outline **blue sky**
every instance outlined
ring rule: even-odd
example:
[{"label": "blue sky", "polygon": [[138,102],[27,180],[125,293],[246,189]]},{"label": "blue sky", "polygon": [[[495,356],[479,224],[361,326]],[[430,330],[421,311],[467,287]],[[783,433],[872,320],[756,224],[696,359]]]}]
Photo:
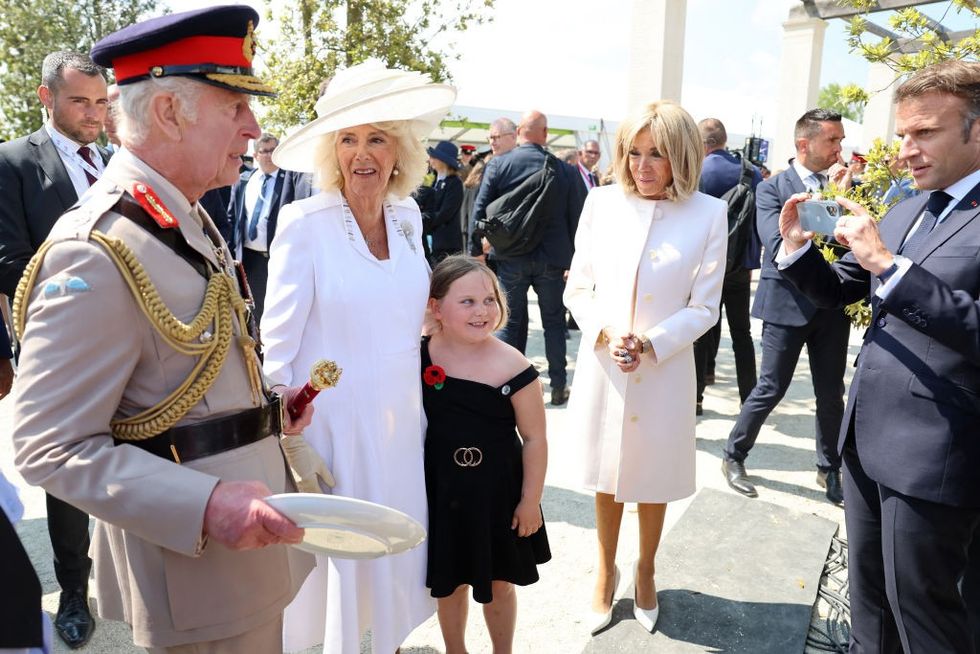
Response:
[{"label": "blue sky", "polygon": [[[465,32],[454,49],[461,57],[450,64],[460,104],[520,111],[536,107],[547,113],[619,120],[626,110],[630,23],[633,0],[495,0],[494,21]],[[754,120],[762,122],[762,134],[771,136],[776,120],[776,91],[782,44],[782,23],[799,0],[688,0],[685,30],[684,79],[681,102],[696,119],[713,116],[721,119],[733,133],[749,134]],[[867,63],[846,51],[846,22],[835,19],[829,23],[824,42],[821,84],[855,82],[863,85],[867,75]],[[174,0],[170,3],[176,12],[201,5],[200,0]],[[950,3],[942,2],[927,6],[925,10],[938,19]],[[946,24],[955,29],[972,26],[967,20],[948,18]],[[266,25],[259,38],[274,38],[274,26]],[[262,2],[253,0],[248,3],[263,11]]]}]

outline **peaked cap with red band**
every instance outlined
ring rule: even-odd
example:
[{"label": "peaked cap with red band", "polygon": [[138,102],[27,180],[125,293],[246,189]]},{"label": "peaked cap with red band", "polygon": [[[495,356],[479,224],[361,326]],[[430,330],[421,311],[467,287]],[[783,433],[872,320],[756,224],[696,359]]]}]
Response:
[{"label": "peaked cap with red band", "polygon": [[256,49],[253,31],[259,20],[259,14],[249,6],[229,5],[201,9],[157,17],[131,25],[108,36],[96,43],[91,52],[92,59],[101,66],[114,68],[118,85],[125,85],[154,77],[183,76],[223,88],[254,95],[274,96],[275,90],[253,74],[252,62]]}]

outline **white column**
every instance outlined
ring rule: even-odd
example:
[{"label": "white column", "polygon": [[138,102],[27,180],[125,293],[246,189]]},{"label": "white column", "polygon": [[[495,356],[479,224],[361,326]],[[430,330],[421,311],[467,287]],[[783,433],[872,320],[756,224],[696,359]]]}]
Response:
[{"label": "white column", "polygon": [[872,94],[863,114],[862,152],[867,152],[875,138],[882,138],[886,143],[891,141],[894,136],[895,114],[892,98],[895,87],[893,83],[896,77],[896,72],[883,63],[870,63],[866,88],[868,92]]},{"label": "white column", "polygon": [[656,100],[669,99],[680,103],[683,69],[683,59],[687,0],[634,0],[632,12],[631,41],[628,99],[628,106],[630,111]]},{"label": "white column", "polygon": [[780,66],[776,129],[772,136],[768,166],[772,170],[784,169],[787,165],[787,160],[795,155],[793,132],[795,123],[804,112],[816,107],[818,95],[823,46],[826,22],[817,18],[809,18],[803,11],[791,10],[789,19],[783,24],[783,47]]}]

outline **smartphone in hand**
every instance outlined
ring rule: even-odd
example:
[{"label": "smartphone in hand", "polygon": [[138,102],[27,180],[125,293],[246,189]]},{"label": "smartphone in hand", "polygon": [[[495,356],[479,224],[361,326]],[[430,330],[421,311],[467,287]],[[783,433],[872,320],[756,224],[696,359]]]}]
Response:
[{"label": "smartphone in hand", "polygon": [[796,205],[802,229],[808,231],[824,235],[832,235],[843,210],[837,202],[821,200],[807,200]]}]

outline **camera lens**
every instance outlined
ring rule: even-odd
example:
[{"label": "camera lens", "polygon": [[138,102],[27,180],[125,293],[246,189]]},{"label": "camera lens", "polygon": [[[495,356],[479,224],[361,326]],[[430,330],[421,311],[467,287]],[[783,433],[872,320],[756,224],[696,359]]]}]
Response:
[{"label": "camera lens", "polygon": [[828,206],[828,212],[831,216],[835,216],[838,214],[838,210],[836,206],[830,205],[832,206]]}]

